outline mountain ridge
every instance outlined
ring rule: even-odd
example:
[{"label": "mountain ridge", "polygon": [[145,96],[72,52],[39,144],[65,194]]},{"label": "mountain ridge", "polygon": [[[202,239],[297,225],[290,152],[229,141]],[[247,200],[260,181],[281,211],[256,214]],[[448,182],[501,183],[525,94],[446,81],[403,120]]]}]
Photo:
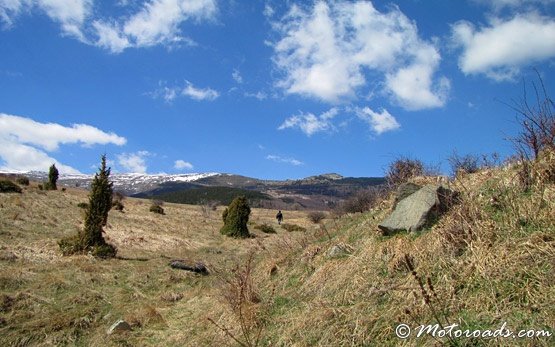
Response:
[{"label": "mountain ridge", "polygon": [[[381,177],[345,177],[336,173],[328,173],[306,177],[301,179],[269,180],[227,173],[210,173],[164,174],[112,173],[110,177],[114,185],[114,190],[133,197],[158,199],[170,202],[201,204],[209,201],[227,205],[230,196],[241,194],[252,197],[252,203],[258,207],[306,210],[317,209],[330,209],[359,190],[377,186],[385,183],[385,179]],[[58,181],[58,185],[64,187],[77,187],[88,189],[94,175],[80,174],[61,174]],[[24,175],[35,181],[46,181],[48,174],[44,172],[30,171],[32,172],[0,172],[5,175]]]}]

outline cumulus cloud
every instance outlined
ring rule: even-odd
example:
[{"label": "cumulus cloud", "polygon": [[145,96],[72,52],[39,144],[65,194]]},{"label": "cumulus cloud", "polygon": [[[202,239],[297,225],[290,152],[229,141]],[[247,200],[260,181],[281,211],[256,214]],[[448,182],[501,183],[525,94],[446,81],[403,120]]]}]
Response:
[{"label": "cumulus cloud", "polygon": [[462,48],[462,53],[459,59],[459,67],[466,74],[483,74],[497,81],[512,79],[519,71],[521,66],[538,61],[546,60],[555,57],[555,19],[542,16],[536,13],[519,14],[508,20],[494,19],[488,26],[479,28],[467,21],[461,21],[452,26],[452,40],[457,46]]},{"label": "cumulus cloud", "polygon": [[122,167],[125,171],[133,173],[147,173],[146,157],[151,154],[147,151],[139,151],[134,153],[122,153],[117,156],[117,161],[118,165]]},{"label": "cumulus cloud", "polygon": [[286,119],[278,128],[280,130],[291,128],[298,128],[309,137],[318,132],[332,131],[334,127],[332,120],[339,112],[338,108],[333,108],[317,116],[311,113],[302,113],[302,112],[298,115],[294,115]]},{"label": "cumulus cloud", "polygon": [[364,107],[356,110],[356,113],[359,118],[368,123],[373,131],[378,135],[382,134],[382,133],[398,129],[400,125],[397,121],[387,110],[383,109],[379,113],[374,111],[368,107]]},{"label": "cumulus cloud", "polygon": [[84,41],[84,38],[81,29],[86,19],[91,15],[92,11],[93,0],[38,0],[38,5],[46,12],[49,17],[60,24],[64,33],[74,36]]},{"label": "cumulus cloud", "polygon": [[12,25],[17,17],[23,12],[30,12],[35,10],[46,14],[54,21],[59,23],[64,34],[73,36],[83,41],[85,40],[82,31],[82,27],[85,22],[92,12],[93,0],[0,0],[0,18],[4,23],[4,25],[8,27]]},{"label": "cumulus cloud", "polygon": [[[274,62],[283,75],[276,84],[290,94],[297,94],[334,103],[355,98],[357,91],[372,82],[385,82],[386,91],[396,101],[404,107],[410,109],[423,109],[443,106],[449,91],[449,83],[445,77],[434,78],[441,59],[438,49],[434,44],[419,38],[416,25],[396,7],[386,13],[378,12],[370,1],[316,1],[313,7],[304,8],[293,4],[288,14],[279,22],[273,24],[280,38],[273,44],[274,52]],[[368,81],[368,71],[374,76],[378,76],[379,81]],[[411,88],[403,88],[400,83],[407,83]]]},{"label": "cumulus cloud", "polygon": [[180,170],[191,170],[193,169],[193,165],[189,162],[187,162],[183,160],[176,160],[174,163],[174,168]]},{"label": "cumulus cloud", "polygon": [[75,124],[69,127],[54,123],[41,123],[25,117],[0,113],[0,157],[4,162],[2,169],[19,170],[23,171],[34,170],[45,170],[54,162],[62,173],[77,173],[76,169],[58,162],[46,153],[58,150],[60,145],[75,144],[80,144],[84,146],[90,146],[98,144],[104,145],[109,144],[122,145],[126,144],[126,139],[112,132],[108,133],[89,125],[83,124]]},{"label": "cumulus cloud", "polygon": [[124,16],[117,18],[105,18],[94,16],[93,7],[94,0],[0,0],[0,18],[6,27],[12,26],[15,18],[23,12],[29,12],[36,10],[46,13],[52,20],[58,22],[61,26],[63,33],[77,38],[83,42],[107,49],[114,53],[119,53],[128,48],[135,47],[148,47],[158,45],[194,45],[194,41],[183,35],[179,26],[186,21],[197,21],[213,19],[217,11],[216,0],[152,0],[144,1],[138,12],[130,16]]},{"label": "cumulus cloud", "polygon": [[299,166],[304,164],[303,162],[293,158],[282,157],[277,155],[267,155],[266,158],[268,160],[274,161],[275,162],[289,164],[295,166]]},{"label": "cumulus cloud", "polygon": [[179,25],[188,20],[202,20],[212,18],[216,12],[216,0],[152,0],[145,3],[140,11],[128,18],[123,18],[111,23],[101,20],[96,20],[93,24],[98,37],[97,44],[115,53],[119,53],[129,47],[148,47],[163,44],[176,44],[181,43],[192,44],[192,40],[182,35]]}]

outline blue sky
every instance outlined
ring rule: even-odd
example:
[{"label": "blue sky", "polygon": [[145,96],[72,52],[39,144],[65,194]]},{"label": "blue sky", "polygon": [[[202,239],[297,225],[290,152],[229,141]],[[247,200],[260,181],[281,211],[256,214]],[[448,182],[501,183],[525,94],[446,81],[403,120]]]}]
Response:
[{"label": "blue sky", "polygon": [[101,154],[106,152],[114,171],[155,173],[224,172],[271,179],[298,178],[332,171],[347,176],[381,176],[388,163],[400,155],[412,156],[448,171],[447,159],[452,152],[477,154],[497,152],[506,157],[513,150],[505,138],[516,133],[515,112],[505,105],[522,97],[524,84],[537,80],[534,68],[539,72],[549,92],[555,89],[555,0],[464,0],[344,1],[136,0],[103,1],[93,0],[0,0],[0,170],[46,170],[53,162],[65,172],[94,173]]}]

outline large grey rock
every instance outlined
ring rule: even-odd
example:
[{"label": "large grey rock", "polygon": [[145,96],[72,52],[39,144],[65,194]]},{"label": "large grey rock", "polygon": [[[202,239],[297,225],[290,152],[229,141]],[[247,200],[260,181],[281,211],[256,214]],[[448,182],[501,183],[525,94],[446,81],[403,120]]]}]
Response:
[{"label": "large grey rock", "polygon": [[414,183],[407,182],[400,185],[397,189],[395,198],[393,206],[393,209],[395,209],[398,203],[419,190],[423,187],[419,185]]},{"label": "large grey rock", "polygon": [[455,195],[452,191],[441,186],[429,184],[421,188],[417,191],[411,194],[399,202],[392,213],[381,223],[378,226],[384,235],[390,235],[399,231],[403,231],[416,232],[431,224],[439,215],[447,210],[451,203]]},{"label": "large grey rock", "polygon": [[131,326],[126,321],[122,320],[118,320],[108,329],[107,334],[110,335],[115,333],[119,333],[132,330]]}]

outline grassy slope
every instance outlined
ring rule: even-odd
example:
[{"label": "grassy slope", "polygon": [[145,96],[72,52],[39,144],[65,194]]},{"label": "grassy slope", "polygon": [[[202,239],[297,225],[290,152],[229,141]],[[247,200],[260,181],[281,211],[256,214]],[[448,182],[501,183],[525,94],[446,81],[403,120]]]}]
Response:
[{"label": "grassy slope", "polygon": [[[174,204],[164,204],[166,216],[148,213],[149,202],[138,199],[125,199],[125,213],[111,211],[106,232],[107,239],[118,247],[118,255],[131,260],[118,259],[103,261],[86,256],[61,257],[56,241],[77,231],[82,225],[82,211],[77,204],[86,200],[86,192],[76,190],[43,192],[31,186],[21,194],[0,194],[0,345],[81,345],[86,346],[123,345],[205,345],[227,340],[220,332],[207,322],[206,317],[218,319],[227,312],[220,302],[220,277],[251,249],[274,249],[282,239],[293,240],[303,236],[278,229],[278,235],[267,235],[250,228],[257,238],[234,241],[219,234],[221,223],[221,208],[204,215],[200,207]],[[204,277],[167,267],[170,258],[198,260],[205,262],[214,275]],[[134,332],[122,337],[107,337],[105,332],[113,322],[123,317],[134,325]],[[256,224],[275,224],[275,211],[254,209],[250,219]],[[303,212],[285,212],[287,221],[310,227]]]},{"label": "grassy slope", "polygon": [[[252,331],[262,326],[262,341],[267,345],[438,345],[438,341],[429,338],[398,340],[393,332],[398,321],[414,325],[440,322],[459,323],[463,329],[497,329],[505,320],[511,329],[555,329],[555,190],[553,185],[537,186],[530,192],[521,192],[515,185],[515,171],[495,170],[467,176],[448,184],[462,194],[462,202],[456,206],[435,226],[419,235],[400,234],[384,238],[375,232],[377,224],[388,213],[392,200],[386,201],[371,212],[325,221],[326,232],[310,224],[302,212],[285,212],[286,221],[308,227],[306,233],[288,233],[278,228],[278,234],[267,235],[260,233],[252,240],[230,240],[219,235],[220,211],[203,216],[200,207],[166,204],[166,217],[147,213],[148,203],[137,199],[126,200],[126,214],[111,212],[106,233],[124,257],[150,259],[99,261],[86,256],[60,258],[55,240],[76,231],[82,219],[76,203],[86,200],[84,193],[79,191],[41,193],[30,187],[22,196],[0,194],[0,294],[4,295],[0,308],[0,338],[9,345],[31,341],[35,344],[120,345],[162,345],[189,346],[234,344],[230,337],[207,321],[209,317],[243,342],[245,335],[238,326],[241,321],[238,311],[230,308],[224,279],[234,278],[237,273],[230,271],[237,262],[242,263],[251,249],[256,252],[252,277],[254,295],[244,305],[242,312],[244,331]],[[215,275],[204,277],[169,269],[167,257],[205,260]],[[134,324],[134,331],[122,336],[106,336],[105,331],[115,320],[122,317]],[[253,219],[257,224],[272,223],[275,211],[254,209]],[[415,277],[406,268],[406,254],[411,260],[431,299],[427,302]],[[336,244],[343,244],[353,252],[332,260],[325,255]],[[545,346],[554,345],[552,339],[510,340],[510,344]],[[507,341],[465,340],[457,340],[458,345],[507,345]]]},{"label": "grassy slope", "polygon": [[[462,193],[462,201],[432,229],[424,231],[421,235],[400,234],[390,237],[379,236],[374,232],[378,222],[385,217],[392,201],[385,202],[375,210],[343,221],[332,241],[316,242],[307,248],[281,258],[278,263],[287,269],[270,281],[273,287],[280,288],[277,295],[270,296],[272,301],[269,312],[273,315],[267,331],[273,345],[435,345],[441,343],[456,345],[510,345],[550,346],[555,343],[555,335],[549,339],[495,341],[462,339],[452,342],[445,339],[438,341],[428,338],[401,340],[395,337],[394,330],[399,321],[414,327],[423,324],[458,323],[462,329],[498,329],[504,321],[512,329],[547,329],[555,333],[555,190],[553,186],[537,187],[533,192],[519,193],[514,184],[514,172],[486,171],[457,180],[450,187]],[[327,259],[325,251],[336,243],[345,243],[354,249],[351,255],[338,259]],[[427,303],[416,278],[407,270],[405,256],[409,256],[431,300]]]}]

